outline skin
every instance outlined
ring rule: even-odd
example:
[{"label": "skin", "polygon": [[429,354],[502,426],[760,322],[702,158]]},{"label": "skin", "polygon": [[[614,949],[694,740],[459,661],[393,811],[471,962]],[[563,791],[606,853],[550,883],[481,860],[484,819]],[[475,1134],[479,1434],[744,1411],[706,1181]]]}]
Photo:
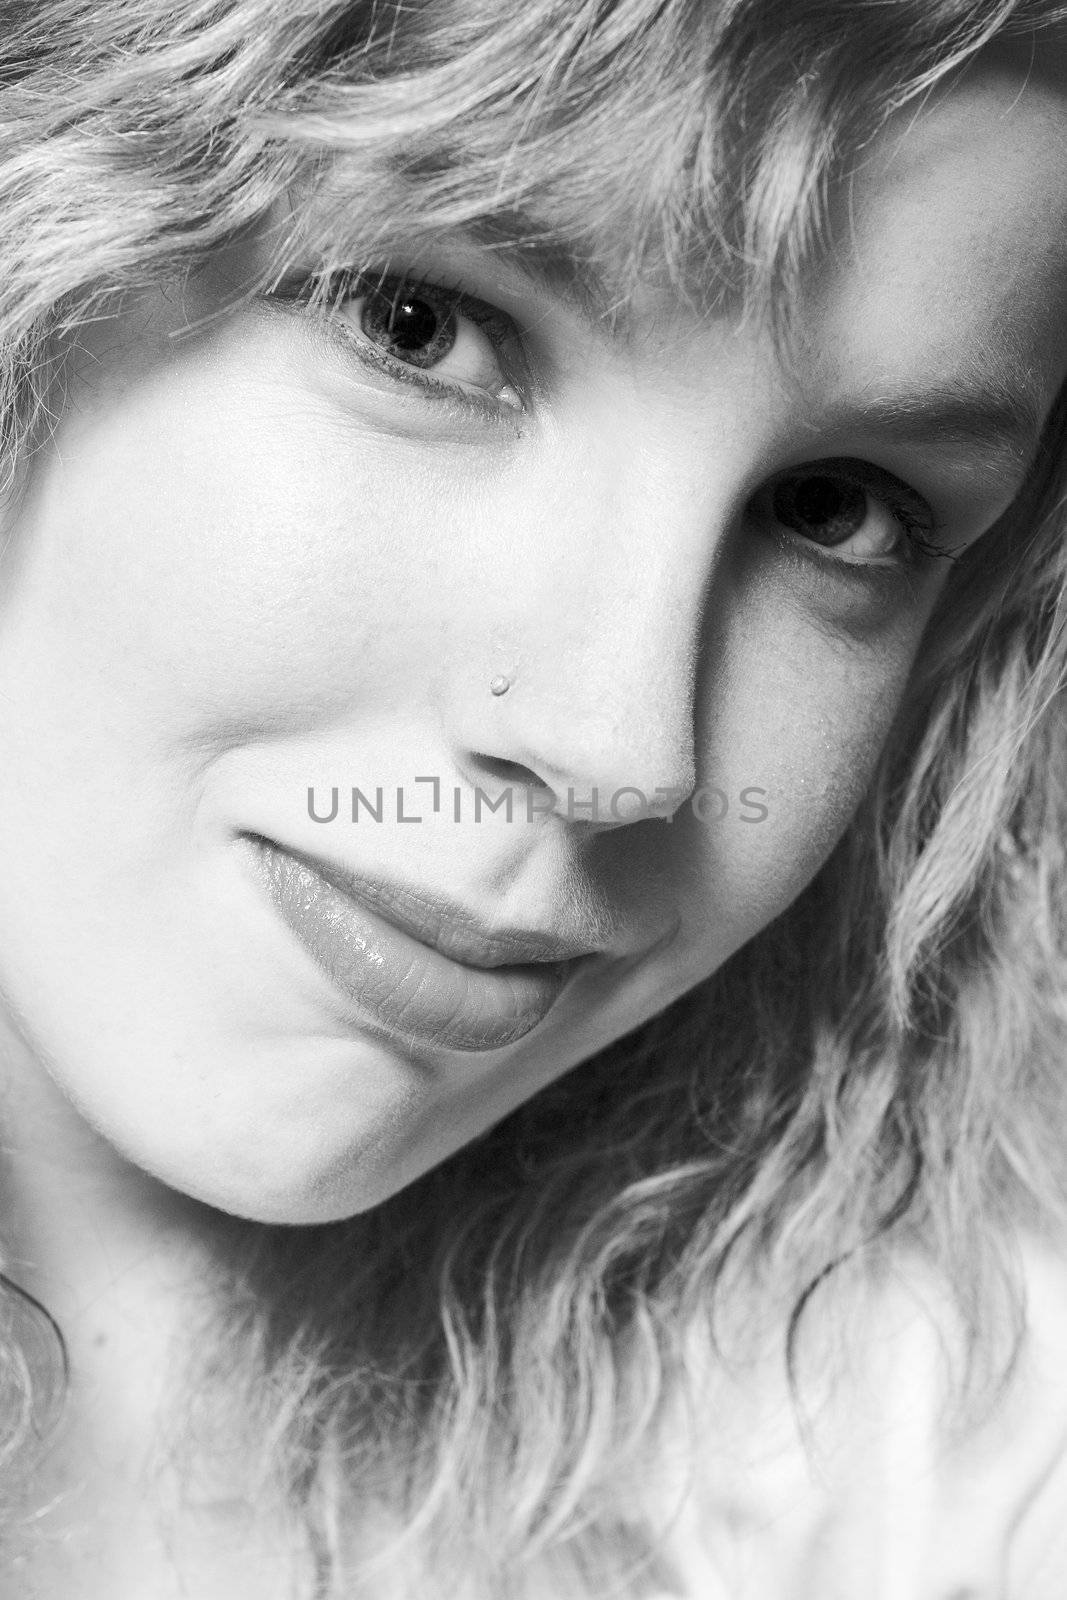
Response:
[{"label": "skin", "polygon": [[[1055,89],[992,65],[882,139],[854,184],[834,260],[802,315],[802,358],[790,379],[755,329],[699,324],[660,297],[638,301],[625,339],[456,239],[417,263],[500,308],[526,330],[540,392],[497,418],[433,399],[317,338],[299,306],[263,303],[203,325],[255,266],[256,240],[209,265],[182,299],[159,293],[85,335],[62,416],[7,537],[0,587],[0,839],[0,1039],[13,1140],[7,1180],[16,1274],[57,1310],[98,1399],[81,1420],[114,1481],[158,1398],[144,1373],[186,1305],[183,1272],[220,1211],[289,1224],[340,1218],[375,1204],[709,974],[793,900],[843,833],[882,747],[949,566],[905,560],[893,516],[876,506],[862,536],[829,553],[770,528],[765,486],[784,470],[829,457],[871,462],[923,494],[955,549],[979,537],[1012,500],[1026,463],[1012,448],[919,437],[910,443],[846,414],[889,394],[971,383],[976,363],[1025,384],[1040,416],[1067,368],[1062,250],[1067,213],[1067,109]],[[355,1014],[280,922],[249,863],[248,829],[361,870],[460,898],[494,924],[568,925],[577,904],[594,908],[610,932],[603,953],[532,1034],[505,1049],[467,1056],[388,1037]],[[529,823],[428,816],[419,826],[311,822],[307,785],[394,789],[433,772],[444,788],[530,783],[552,812]],[[594,823],[566,802],[629,787],[672,790],[671,818]],[[474,327],[435,376],[474,389],[504,377]],[[686,800],[699,785],[716,785],[732,802],[721,822],[699,822]],[[762,788],[764,820],[744,821],[736,796]],[[487,691],[499,671],[515,676],[504,698]]]}]

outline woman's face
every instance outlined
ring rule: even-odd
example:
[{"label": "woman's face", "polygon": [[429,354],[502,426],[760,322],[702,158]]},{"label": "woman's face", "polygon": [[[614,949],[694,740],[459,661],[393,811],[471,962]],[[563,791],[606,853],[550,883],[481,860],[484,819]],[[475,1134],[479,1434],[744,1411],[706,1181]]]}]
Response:
[{"label": "woman's face", "polygon": [[[63,411],[0,557],[0,1006],[10,1058],[65,1094],[110,1152],[212,1206],[272,1221],[335,1219],[374,1204],[705,977],[795,899],[841,835],[876,762],[948,564],[923,552],[974,541],[1011,501],[1067,361],[1062,242],[1067,235],[1067,117],[1056,93],[988,70],[883,140],[854,187],[848,233],[800,320],[805,349],[790,380],[757,329],[698,319],[650,291],[615,335],[590,309],[462,241],[390,261],[383,289],[355,281],[328,337],[295,295],[213,317],[257,264],[255,240],[211,264],[182,295],[160,293],[86,334]],[[401,281],[414,270],[465,299]],[[316,871],[353,875],[348,895]]]}]

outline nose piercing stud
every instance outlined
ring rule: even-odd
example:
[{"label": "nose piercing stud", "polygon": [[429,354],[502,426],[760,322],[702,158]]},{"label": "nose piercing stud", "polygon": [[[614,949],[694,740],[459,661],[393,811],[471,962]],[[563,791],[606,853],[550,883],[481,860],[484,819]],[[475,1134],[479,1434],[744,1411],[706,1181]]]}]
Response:
[{"label": "nose piercing stud", "polygon": [[490,683],[490,691],[493,695],[498,697],[506,694],[511,686],[511,678],[502,674],[495,675]]}]

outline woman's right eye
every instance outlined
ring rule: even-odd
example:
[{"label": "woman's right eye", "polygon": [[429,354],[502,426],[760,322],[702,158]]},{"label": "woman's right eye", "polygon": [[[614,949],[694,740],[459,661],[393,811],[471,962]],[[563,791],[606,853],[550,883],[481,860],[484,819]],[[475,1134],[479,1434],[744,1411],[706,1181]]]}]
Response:
[{"label": "woman's right eye", "polygon": [[374,370],[406,385],[413,385],[430,398],[449,397],[481,406],[488,402],[512,412],[524,410],[522,398],[508,370],[508,354],[515,351],[519,337],[511,319],[487,303],[463,292],[421,279],[362,273],[345,273],[324,286],[312,284],[301,297],[324,307],[328,324],[341,333],[349,347]]}]

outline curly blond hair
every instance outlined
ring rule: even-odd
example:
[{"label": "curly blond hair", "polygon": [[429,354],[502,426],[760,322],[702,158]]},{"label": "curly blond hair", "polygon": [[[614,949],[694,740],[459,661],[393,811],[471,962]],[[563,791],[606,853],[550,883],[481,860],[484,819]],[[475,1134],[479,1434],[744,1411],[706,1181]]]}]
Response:
[{"label": "curly blond hair", "polygon": [[[1065,909],[1067,558],[1063,511],[1065,409],[1057,404],[1025,493],[961,563],[933,619],[877,774],[843,842],[798,901],[705,984],[366,1216],[299,1230],[233,1221],[219,1267],[217,1320],[190,1405],[190,1428],[247,1437],[264,1474],[281,1483],[310,1547],[307,1595],[563,1596],[572,1577],[619,1594],[653,1548],[655,1531],[622,1507],[619,1486],[652,1438],[666,1396],[685,1384],[691,1330],[710,1340],[762,1285],[784,1305],[792,1361],[806,1312],[830,1277],[907,1242],[947,1276],[978,1355],[991,1301],[1011,1289],[1010,1228],[1058,1223],[1064,1211]],[[29,0],[0,5],[0,482],[16,498],[61,401],[64,349],[125,292],[180,280],[241,232],[284,212],[264,284],[310,227],[309,196],[325,193],[313,240],[326,265],[383,260],[392,239],[463,226],[495,252],[538,253],[599,288],[619,315],[636,281],[658,274],[701,309],[782,310],[819,256],[827,191],[889,117],[945,81],[992,40],[1062,27],[1067,7],[1039,0],[401,0]],[[12,1296],[2,1350],[8,1467],[33,1431],[57,1352],[35,1307]]]}]

